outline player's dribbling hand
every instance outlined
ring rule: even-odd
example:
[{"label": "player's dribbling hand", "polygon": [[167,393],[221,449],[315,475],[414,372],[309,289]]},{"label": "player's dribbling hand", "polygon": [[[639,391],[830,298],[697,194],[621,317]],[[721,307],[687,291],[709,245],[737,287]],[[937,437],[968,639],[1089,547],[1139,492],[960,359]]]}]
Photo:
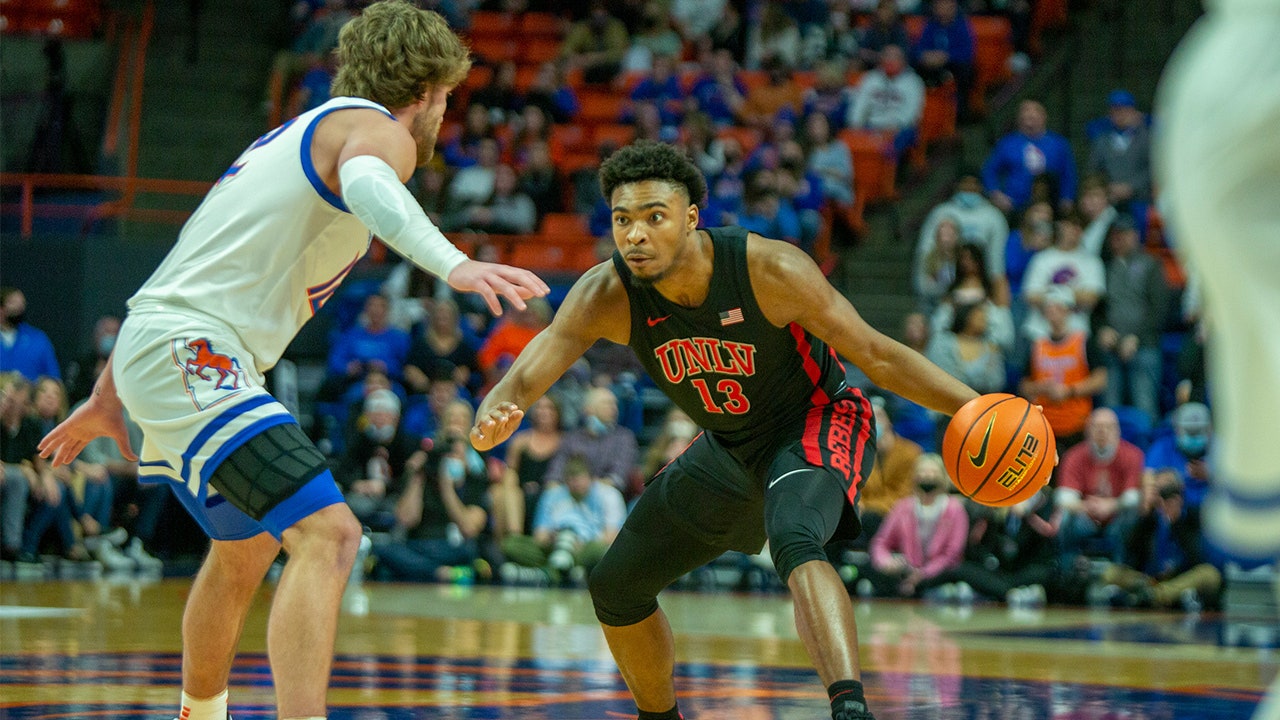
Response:
[{"label": "player's dribbling hand", "polygon": [[546,296],[549,292],[549,286],[531,271],[498,264],[467,260],[459,265],[448,275],[447,282],[451,288],[461,291],[475,292],[482,296],[491,312],[496,316],[503,315],[498,296],[506,298],[516,309],[525,310],[524,299]]},{"label": "player's dribbling hand", "polygon": [[40,442],[38,446],[41,457],[52,458],[52,466],[56,468],[71,463],[86,445],[97,437],[106,436],[115,441],[125,460],[134,461],[138,459],[132,450],[121,407],[98,400],[98,396],[94,395],[77,409],[65,420],[48,433]]},{"label": "player's dribbling hand", "polygon": [[500,404],[483,416],[477,417],[475,424],[470,432],[470,442],[477,451],[484,451],[492,448],[504,441],[518,428],[525,412],[513,403],[507,402]]}]

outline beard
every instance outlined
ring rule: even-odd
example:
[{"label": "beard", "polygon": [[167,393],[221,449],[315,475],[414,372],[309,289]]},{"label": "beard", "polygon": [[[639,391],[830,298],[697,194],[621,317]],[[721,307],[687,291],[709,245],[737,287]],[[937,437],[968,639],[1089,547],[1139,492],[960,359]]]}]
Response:
[{"label": "beard", "polygon": [[439,122],[428,120],[426,113],[419,113],[415,118],[411,130],[411,135],[415,141],[417,149],[417,167],[423,167],[434,157],[434,149],[437,139],[439,127]]}]

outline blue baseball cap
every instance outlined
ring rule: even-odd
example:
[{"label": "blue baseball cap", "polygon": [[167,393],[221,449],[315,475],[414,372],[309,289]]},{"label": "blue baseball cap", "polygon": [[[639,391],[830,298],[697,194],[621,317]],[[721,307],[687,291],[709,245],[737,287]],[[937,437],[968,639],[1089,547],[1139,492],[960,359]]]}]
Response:
[{"label": "blue baseball cap", "polygon": [[1118,89],[1112,91],[1108,96],[1108,104],[1112,107],[1136,107],[1135,98],[1128,90]]}]

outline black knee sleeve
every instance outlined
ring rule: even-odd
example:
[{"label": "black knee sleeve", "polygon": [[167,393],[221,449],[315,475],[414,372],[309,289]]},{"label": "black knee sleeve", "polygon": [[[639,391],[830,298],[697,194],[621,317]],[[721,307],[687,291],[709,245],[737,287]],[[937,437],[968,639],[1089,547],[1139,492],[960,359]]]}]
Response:
[{"label": "black knee sleeve", "polygon": [[821,469],[813,468],[811,472],[782,479],[780,485],[766,494],[765,522],[772,558],[777,572],[784,585],[796,567],[813,560],[827,560],[823,547],[834,534],[848,505],[843,496],[843,489],[835,478]]},{"label": "black knee sleeve", "polygon": [[624,571],[625,563],[609,561],[618,559],[607,552],[603,559],[591,571],[588,580],[588,586],[597,618],[604,625],[617,627],[630,625],[643,621],[658,609],[657,592],[642,587]]},{"label": "black knee sleeve", "polygon": [[290,422],[270,427],[251,438],[225,458],[219,465],[208,483],[237,508],[256,520],[260,520],[278,504],[292,496],[327,468],[325,458],[295,423]]}]

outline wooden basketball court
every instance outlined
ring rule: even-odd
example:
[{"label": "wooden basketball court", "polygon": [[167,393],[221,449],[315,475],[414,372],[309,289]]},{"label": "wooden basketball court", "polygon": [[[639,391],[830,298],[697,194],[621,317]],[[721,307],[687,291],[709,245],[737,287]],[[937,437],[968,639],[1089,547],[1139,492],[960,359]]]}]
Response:
[{"label": "wooden basketball court", "polygon": [[[1081,609],[1012,610],[993,604],[964,607],[875,600],[856,604],[868,696],[878,719],[1033,720],[1150,720],[1247,718],[1277,671],[1280,633],[1275,620],[1229,621],[1220,616]],[[404,718],[593,719],[634,717],[634,707],[609,655],[585,590],[366,584],[362,594],[351,592],[341,624],[330,699],[333,720],[396,720]],[[0,589],[0,718],[172,718],[180,690],[180,616],[190,580],[103,580],[5,581]],[[661,598],[677,635],[677,680],[683,713],[691,720],[816,720],[829,716],[823,690],[795,633],[786,595],[668,592]],[[232,714],[237,718],[271,717],[271,681],[265,655],[265,619],[271,588],[266,587],[250,617],[232,679]]]}]

